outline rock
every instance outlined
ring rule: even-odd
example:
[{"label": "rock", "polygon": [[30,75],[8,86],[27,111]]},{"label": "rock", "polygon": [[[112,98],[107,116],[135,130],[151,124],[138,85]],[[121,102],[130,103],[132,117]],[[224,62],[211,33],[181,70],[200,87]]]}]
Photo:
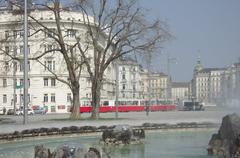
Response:
[{"label": "rock", "polygon": [[37,145],[36,147],[35,145],[34,152],[34,158],[52,158],[52,153],[51,155],[50,149],[46,148],[42,145]]},{"label": "rock", "polygon": [[130,126],[126,125],[118,125],[113,128],[109,128],[104,131],[102,135],[102,139],[105,144],[116,144],[114,145],[123,144],[129,144],[133,142],[138,142],[142,139],[145,138],[145,133],[143,129],[132,129]]},{"label": "rock", "polygon": [[221,126],[217,134],[213,134],[211,140],[209,141],[208,154],[211,155],[215,155],[222,158],[240,158],[240,118],[235,112],[234,114],[228,115],[224,117],[223,118]]},{"label": "rock", "polygon": [[51,154],[50,149],[46,148],[42,145],[39,145],[35,146],[34,150],[34,158],[103,158],[105,157],[101,155],[103,154],[98,149],[93,147],[87,148],[80,146],[76,144],[63,144],[65,145],[61,145],[55,149]]}]

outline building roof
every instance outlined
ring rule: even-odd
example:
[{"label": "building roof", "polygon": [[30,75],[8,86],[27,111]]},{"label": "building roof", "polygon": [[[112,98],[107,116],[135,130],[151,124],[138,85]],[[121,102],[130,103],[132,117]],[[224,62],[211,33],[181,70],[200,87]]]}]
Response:
[{"label": "building roof", "polygon": [[204,68],[198,72],[201,73],[208,73],[212,71],[223,71],[227,69],[225,68]]},{"label": "building roof", "polygon": [[189,84],[189,82],[172,82],[172,86],[171,84],[172,88],[180,88],[185,87],[183,88],[188,88]]}]

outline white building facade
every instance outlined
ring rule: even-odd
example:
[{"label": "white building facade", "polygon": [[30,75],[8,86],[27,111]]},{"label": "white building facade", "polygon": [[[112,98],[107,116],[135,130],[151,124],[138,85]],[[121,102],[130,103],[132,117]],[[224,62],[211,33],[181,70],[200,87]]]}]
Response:
[{"label": "white building facade", "polygon": [[141,73],[143,93],[143,98],[146,99],[157,99],[164,100],[169,99],[171,98],[167,98],[167,94],[168,78],[169,80],[168,75],[167,75],[163,73],[153,73],[146,71],[145,71],[141,72]]},{"label": "white building facade", "polygon": [[[65,62],[61,54],[54,52],[45,56],[38,61],[29,61],[29,106],[44,106],[49,113],[62,112],[68,112],[71,105],[71,91],[67,85],[57,80],[52,73],[48,72],[50,70],[67,81],[68,75]],[[0,108],[13,109],[14,93],[15,90],[16,106],[18,109],[23,103],[22,97],[23,93],[22,84],[23,86],[23,60],[13,61],[7,56],[5,55],[0,55],[0,60],[1,64],[0,71]],[[15,10],[0,10],[0,41],[1,39],[0,48],[1,54],[4,52],[9,52],[19,58],[23,58],[23,15],[17,14]],[[65,11],[61,13],[61,21],[64,34],[64,39],[69,45],[73,44],[76,39],[74,38],[76,34],[84,36],[86,32],[81,13],[69,11]],[[30,35],[28,45],[29,58],[34,57],[44,51],[53,49],[58,47],[56,42],[52,40],[46,32],[36,32],[38,26],[33,21],[29,20],[31,25],[29,32]],[[106,99],[110,99],[114,98],[115,92],[115,82],[116,78],[114,65],[110,64],[105,73],[104,84],[102,88],[102,98]],[[36,9],[31,11],[31,15],[43,24],[54,31],[56,27],[53,13],[49,11]],[[91,99],[91,83],[86,69],[84,66],[83,68],[80,80],[80,99],[84,101]],[[93,56],[93,52],[89,51],[89,56]]]},{"label": "white building facade", "polygon": [[118,82],[119,88],[119,99],[141,99],[142,97],[141,78],[140,74],[141,68],[139,64],[135,61],[131,59],[122,59],[118,62],[119,74],[119,84]]},{"label": "white building facade", "polygon": [[189,83],[183,82],[172,82],[171,91],[172,95],[172,99],[177,103],[181,102],[179,101],[190,99],[189,96]]},{"label": "white building facade", "polygon": [[218,103],[221,97],[221,77],[225,70],[224,68],[204,68],[198,72],[196,76],[196,99],[199,101],[209,103]]}]

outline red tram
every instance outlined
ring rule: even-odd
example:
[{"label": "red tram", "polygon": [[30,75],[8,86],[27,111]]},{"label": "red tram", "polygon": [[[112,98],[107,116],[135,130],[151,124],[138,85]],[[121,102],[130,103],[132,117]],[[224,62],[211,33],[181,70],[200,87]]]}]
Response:
[{"label": "red tram", "polygon": [[[177,109],[175,103],[174,105],[171,101],[155,100],[148,101],[142,100],[122,100],[118,101],[118,111],[121,112],[138,112],[145,111],[147,106],[148,108],[148,110],[153,112],[156,111],[173,111]],[[101,100],[99,111],[101,113],[112,112],[116,112],[116,101],[112,100],[103,100],[102,102]],[[82,100],[84,101],[81,101],[80,112],[83,113],[90,113],[93,109],[92,105],[91,107],[91,102],[86,100]]]}]

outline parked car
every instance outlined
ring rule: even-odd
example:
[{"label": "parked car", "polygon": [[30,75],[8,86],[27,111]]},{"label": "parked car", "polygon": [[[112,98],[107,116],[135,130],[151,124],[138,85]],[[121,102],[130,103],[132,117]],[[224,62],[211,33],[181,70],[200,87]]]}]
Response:
[{"label": "parked car", "polygon": [[3,113],[3,109],[0,109],[0,115],[1,115],[5,114]]},{"label": "parked car", "polygon": [[14,115],[14,109],[8,109],[7,114],[8,115]]},{"label": "parked car", "polygon": [[46,112],[45,108],[41,107],[40,107],[36,109],[34,109],[34,114],[46,114]]},{"label": "parked car", "polygon": [[[33,115],[34,113],[34,111],[32,109],[28,108],[27,111],[28,115]],[[23,109],[19,110],[16,110],[16,115],[23,115]]]},{"label": "parked car", "polygon": [[22,113],[22,110],[17,109],[16,111],[16,115],[22,115],[23,111]]},{"label": "parked car", "polygon": [[0,109],[0,115],[5,115],[7,112],[5,107],[4,107]]}]

